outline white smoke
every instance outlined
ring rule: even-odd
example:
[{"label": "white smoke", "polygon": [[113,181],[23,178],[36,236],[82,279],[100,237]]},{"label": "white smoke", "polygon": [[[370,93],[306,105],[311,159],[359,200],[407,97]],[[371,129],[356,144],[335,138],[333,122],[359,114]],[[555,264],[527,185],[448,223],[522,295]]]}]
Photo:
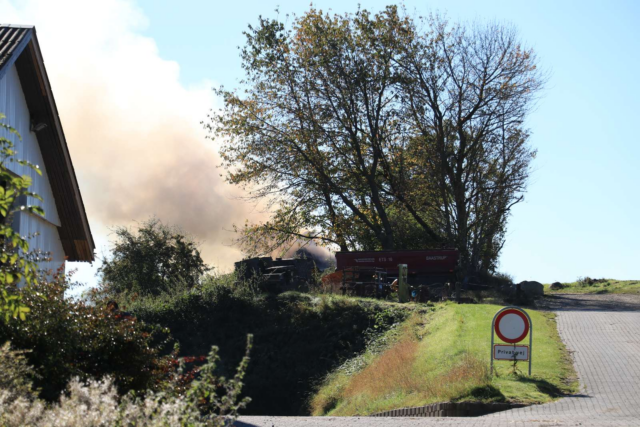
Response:
[{"label": "white smoke", "polygon": [[0,0],[0,22],[35,25],[40,44],[94,236],[99,244],[107,242],[108,227],[127,225],[155,216],[167,223],[177,225],[200,241],[204,260],[227,271],[241,255],[238,249],[227,246],[233,236],[228,231],[233,223],[242,224],[247,216],[257,220],[259,216],[254,207],[237,199],[241,194],[239,190],[223,182],[216,165],[220,163],[214,143],[205,139],[205,132],[200,124],[215,103],[211,89],[215,82],[205,81],[195,87],[186,87],[179,82],[180,66],[175,62],[161,58],[154,40],[139,33],[149,24],[142,11],[132,1],[120,0],[89,1],[85,0],[39,0],[15,1]]}]

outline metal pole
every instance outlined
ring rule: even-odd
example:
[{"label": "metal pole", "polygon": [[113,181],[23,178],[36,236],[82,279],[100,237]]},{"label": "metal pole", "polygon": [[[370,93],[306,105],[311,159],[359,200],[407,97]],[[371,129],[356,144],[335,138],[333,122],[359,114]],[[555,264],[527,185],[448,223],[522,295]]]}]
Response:
[{"label": "metal pole", "polygon": [[532,342],[533,328],[532,321],[528,314],[529,313],[524,312],[528,319],[530,324],[529,331],[530,343],[529,366],[529,373],[528,371],[529,376],[531,376],[532,368],[532,361],[533,349]]},{"label": "metal pole", "polygon": [[490,358],[490,373],[492,377],[493,375],[493,367],[494,353],[493,355],[494,347],[494,342],[495,324],[495,320],[499,311],[494,317],[492,322],[491,331],[491,344],[490,353],[491,351]]}]

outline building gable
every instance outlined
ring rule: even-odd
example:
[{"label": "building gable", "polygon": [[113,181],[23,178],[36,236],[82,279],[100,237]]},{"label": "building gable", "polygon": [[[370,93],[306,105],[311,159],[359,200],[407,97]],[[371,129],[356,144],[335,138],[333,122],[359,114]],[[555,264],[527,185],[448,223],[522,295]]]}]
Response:
[{"label": "building gable", "polygon": [[[0,81],[14,80],[16,74],[30,116],[19,119],[28,121],[30,131],[24,135],[35,135],[49,187],[35,188],[36,192],[51,192],[53,202],[48,210],[45,199],[45,212],[50,211],[43,221],[56,225],[60,244],[64,249],[64,253],[69,261],[93,261],[95,248],[84,206],[48,78],[34,28],[0,25]],[[12,105],[4,106],[0,104],[0,108],[16,108]],[[23,153],[18,149],[18,157],[24,157]],[[7,111],[9,123],[13,120]],[[24,134],[23,129],[18,130]]]}]

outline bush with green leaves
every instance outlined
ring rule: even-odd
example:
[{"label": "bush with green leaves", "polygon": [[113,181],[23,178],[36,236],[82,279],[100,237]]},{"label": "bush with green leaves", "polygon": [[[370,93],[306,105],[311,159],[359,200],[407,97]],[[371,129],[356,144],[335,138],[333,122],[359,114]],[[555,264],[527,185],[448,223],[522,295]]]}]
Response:
[{"label": "bush with green leaves", "polygon": [[[19,176],[8,169],[8,164],[15,163],[29,168],[41,175],[39,167],[25,160],[20,160],[15,158],[16,153],[13,142],[7,137],[13,134],[16,138],[21,139],[19,134],[13,127],[0,121],[0,269],[0,314],[4,314],[5,321],[12,317],[24,320],[29,310],[26,306],[20,303],[20,295],[17,291],[17,285],[20,281],[31,285],[37,278],[38,267],[36,263],[38,253],[29,251],[28,236],[22,236],[12,228],[11,221],[14,214],[19,211],[24,210],[44,216],[44,210],[38,206],[25,206],[16,204],[17,198],[29,196],[41,201],[41,197],[28,190],[32,183],[31,177],[25,175]],[[5,115],[0,112],[0,120],[5,119]]]},{"label": "bush with green leaves", "polygon": [[34,368],[28,364],[26,356],[27,351],[13,350],[9,342],[5,342],[0,348],[0,365],[2,368],[0,371],[0,390],[6,391],[3,398],[5,403],[9,403],[19,398],[31,399],[35,397],[35,392],[32,385],[32,379],[37,377]]},{"label": "bush with green leaves", "polygon": [[29,351],[25,355],[40,377],[34,379],[34,383],[41,391],[41,397],[51,401],[55,400],[74,376],[84,381],[91,378],[98,379],[110,375],[121,394],[131,390],[141,391],[156,387],[166,376],[166,360],[161,354],[170,342],[168,331],[149,326],[132,318],[123,317],[109,310],[105,301],[98,298],[83,300],[64,297],[70,287],[69,279],[60,271],[51,281],[39,280],[21,290],[22,303],[31,311],[25,322],[0,320],[0,343],[11,341],[14,347]]},{"label": "bush with green leaves", "polygon": [[[77,378],[72,379],[67,388],[67,393],[62,395],[59,402],[50,405],[26,393],[17,396],[0,378],[0,425],[7,427],[36,426],[67,427],[130,426],[142,427],[149,426],[205,426],[220,427],[229,425],[238,416],[238,411],[246,406],[250,399],[239,397],[242,390],[244,377],[249,361],[249,353],[251,346],[251,337],[248,337],[246,352],[233,377],[229,379],[215,375],[216,367],[219,361],[218,349],[213,346],[206,363],[202,366],[198,379],[190,384],[184,393],[180,392],[180,375],[174,375],[164,390],[157,392],[151,392],[138,396],[130,394],[120,398],[111,378],[107,377],[100,380],[81,381]],[[0,360],[7,360],[13,365],[25,366],[23,360],[11,360],[12,353],[7,352],[3,346],[0,350]]]},{"label": "bush with green leaves", "polygon": [[181,353],[185,355],[203,355],[211,345],[220,346],[224,363],[220,365],[221,372],[229,374],[234,368],[233,362],[240,359],[244,350],[244,336],[251,333],[254,337],[254,355],[247,373],[245,392],[253,399],[244,413],[255,415],[308,415],[307,400],[323,377],[343,362],[364,350],[372,339],[382,334],[393,325],[405,319],[411,308],[397,304],[364,299],[325,295],[316,296],[289,291],[279,295],[255,295],[244,286],[238,285],[234,274],[216,277],[208,276],[195,288],[154,296],[139,297],[132,300],[125,295],[118,301],[140,320],[169,328],[173,338],[180,343]]},{"label": "bush with green leaves", "polygon": [[99,270],[104,284],[115,294],[127,292],[132,293],[157,295],[176,287],[193,288],[210,269],[203,261],[197,246],[193,239],[176,228],[164,224],[155,217],[143,223],[135,232],[125,227],[115,228],[116,240],[112,253],[112,257],[105,259]]}]

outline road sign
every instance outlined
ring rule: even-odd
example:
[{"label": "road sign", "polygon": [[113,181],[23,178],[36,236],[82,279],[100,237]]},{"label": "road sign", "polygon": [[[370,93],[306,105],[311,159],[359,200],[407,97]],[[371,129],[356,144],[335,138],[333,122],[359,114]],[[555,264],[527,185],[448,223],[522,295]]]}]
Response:
[{"label": "road sign", "polygon": [[[529,364],[528,374],[531,376],[533,346],[532,345],[533,326],[530,317],[523,309],[513,306],[500,309],[494,317],[491,327],[491,358],[490,362],[491,370],[493,374],[493,360],[510,360],[514,361],[524,360],[528,360]],[[528,335],[529,339],[529,346],[517,346],[514,344],[523,340]],[[498,344],[494,346],[494,338],[496,334],[500,340],[513,345],[508,345]]]},{"label": "road sign", "polygon": [[529,358],[529,347],[525,346],[503,345],[498,344],[494,345],[493,358],[497,360],[508,360],[527,361]]},{"label": "road sign", "polygon": [[494,322],[495,331],[499,338],[504,342],[513,344],[521,341],[525,338],[529,331],[530,325],[527,317],[520,309],[509,308],[499,313]]}]

